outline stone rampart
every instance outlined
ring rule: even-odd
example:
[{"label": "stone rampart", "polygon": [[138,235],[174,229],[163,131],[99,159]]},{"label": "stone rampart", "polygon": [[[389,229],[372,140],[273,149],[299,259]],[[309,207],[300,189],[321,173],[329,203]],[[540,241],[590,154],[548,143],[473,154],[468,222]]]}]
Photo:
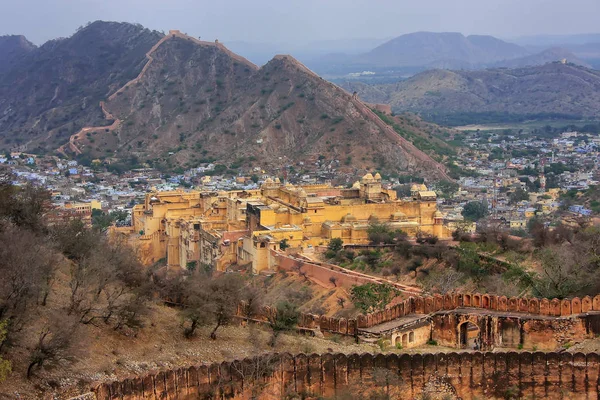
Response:
[{"label": "stone rampart", "polygon": [[[529,314],[534,316],[565,317],[581,315],[589,312],[600,311],[600,296],[557,300],[540,299],[532,298],[508,298],[504,296],[473,294],[442,295],[410,297],[401,301],[387,309],[349,319],[304,313],[300,315],[298,327],[311,330],[318,329],[324,332],[353,336],[357,335],[359,329],[368,328],[412,314],[432,314],[444,311],[449,311],[459,308],[479,308],[504,313],[508,317],[514,314]],[[273,308],[266,307],[260,316],[254,317],[259,320],[267,321],[269,315],[275,312]],[[242,303],[238,310],[238,316],[244,316]],[[600,326],[588,330],[600,333]],[[546,325],[551,325],[554,323],[551,319]]]},{"label": "stone rampart", "polygon": [[335,278],[336,285],[342,287],[350,288],[355,285],[361,285],[370,283],[381,284],[388,284],[400,291],[412,295],[417,295],[421,293],[421,289],[411,286],[405,285],[386,279],[365,274],[332,264],[311,260],[301,256],[291,256],[281,252],[273,250],[271,254],[280,270],[301,272],[311,279],[323,286],[330,287],[334,287],[330,278]]},{"label": "stone rampart", "polygon": [[598,354],[525,352],[491,353],[475,352],[471,353],[405,354],[353,354],[293,355],[287,354],[267,355],[257,358],[189,367],[153,373],[145,376],[99,385],[94,390],[97,400],[120,399],[124,400],[221,398],[238,399],[273,399],[290,398],[294,395],[319,398],[368,398],[376,393],[386,393],[392,398],[410,399],[425,395],[436,398],[472,400],[478,398],[497,399],[512,398],[583,399],[597,398],[600,358]]}]

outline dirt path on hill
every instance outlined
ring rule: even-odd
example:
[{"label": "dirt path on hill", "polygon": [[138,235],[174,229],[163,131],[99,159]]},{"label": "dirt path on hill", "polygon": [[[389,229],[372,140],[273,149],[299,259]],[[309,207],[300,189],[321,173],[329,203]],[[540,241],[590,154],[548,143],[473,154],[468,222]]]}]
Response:
[{"label": "dirt path on hill", "polygon": [[[153,55],[163,43],[173,38],[178,38],[191,41],[196,44],[203,46],[216,47],[238,62],[242,63],[257,71],[257,66],[246,59],[232,52],[217,41],[213,42],[202,41],[193,37],[184,34],[178,31],[170,31],[170,33],[159,40],[146,54],[147,62],[137,76],[128,82],[111,95],[109,96],[108,101],[112,101],[120,94],[143,79],[147,71],[154,61]],[[68,143],[60,147],[57,151],[66,156],[66,151],[68,150],[78,155],[83,154],[77,143],[79,139],[84,138],[87,133],[98,131],[103,131],[109,133],[121,127],[122,121],[114,117],[106,108],[106,103],[101,100],[100,105],[106,120],[113,120],[112,124],[108,126],[90,127],[85,127],[70,137]]]}]

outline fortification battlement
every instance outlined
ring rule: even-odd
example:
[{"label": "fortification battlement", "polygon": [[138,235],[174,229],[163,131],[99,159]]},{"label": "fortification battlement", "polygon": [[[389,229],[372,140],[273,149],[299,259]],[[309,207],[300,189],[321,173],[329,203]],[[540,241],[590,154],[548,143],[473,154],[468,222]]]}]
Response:
[{"label": "fortification battlement", "polygon": [[[444,296],[440,295],[410,297],[395,305],[383,310],[349,319],[304,313],[300,315],[298,327],[308,329],[318,329],[329,332],[352,336],[357,335],[359,329],[368,328],[412,314],[430,314],[442,311],[448,311],[463,307],[485,309],[493,311],[505,312],[509,314],[517,313],[560,318],[566,318],[592,312],[600,312],[600,295],[560,300],[556,299],[520,298],[483,294],[448,294]],[[275,308],[265,307],[262,315],[258,319],[266,320],[275,313]],[[244,316],[244,303],[238,307],[238,316]]]},{"label": "fortification battlement", "polygon": [[182,399],[215,398],[248,399],[252,398],[279,399],[291,394],[330,398],[350,393],[359,398],[382,390],[394,398],[413,398],[432,391],[453,398],[472,399],[477,396],[490,399],[503,399],[510,390],[518,398],[554,398],[587,399],[597,397],[600,360],[599,354],[567,353],[518,352],[495,353],[489,352],[453,353],[430,354],[322,354],[271,354],[248,359],[168,370],[116,382],[100,384],[92,390],[96,399]]}]

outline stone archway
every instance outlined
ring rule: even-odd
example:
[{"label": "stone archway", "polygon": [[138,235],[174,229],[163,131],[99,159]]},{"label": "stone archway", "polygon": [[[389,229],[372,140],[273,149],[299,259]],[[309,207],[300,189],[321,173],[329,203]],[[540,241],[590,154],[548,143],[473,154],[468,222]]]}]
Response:
[{"label": "stone archway", "polygon": [[466,321],[458,325],[458,348],[464,349],[475,350],[481,350],[481,334],[480,329],[477,325],[470,321]]},{"label": "stone archway", "polygon": [[393,343],[395,347],[401,346],[402,344],[402,335],[397,335],[399,336],[396,336]]}]

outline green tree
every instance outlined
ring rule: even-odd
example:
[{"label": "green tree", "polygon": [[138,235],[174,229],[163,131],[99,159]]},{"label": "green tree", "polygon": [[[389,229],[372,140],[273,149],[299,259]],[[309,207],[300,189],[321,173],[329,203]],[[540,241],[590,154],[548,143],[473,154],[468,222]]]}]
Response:
[{"label": "green tree", "polygon": [[98,209],[92,209],[92,226],[101,230],[105,230],[112,225],[113,221],[110,215]]},{"label": "green tree", "polygon": [[489,211],[488,210],[488,205],[486,201],[471,201],[464,206],[462,213],[465,219],[472,221],[477,221],[483,218],[488,215]]},{"label": "green tree", "polygon": [[296,305],[293,303],[286,301],[282,301],[277,304],[275,313],[269,316],[269,324],[272,330],[272,337],[270,343],[271,347],[274,347],[279,334],[285,331],[290,331],[296,328],[300,314]]},{"label": "green tree", "polygon": [[441,181],[436,184],[437,191],[440,196],[441,197],[445,198],[449,198],[453,196],[458,190],[460,186],[456,183],[451,181]]},{"label": "green tree", "polygon": [[328,250],[338,253],[343,247],[343,240],[340,238],[334,238],[330,240],[328,246]]},{"label": "green tree", "polygon": [[513,204],[517,203],[521,201],[528,200],[529,198],[528,192],[521,188],[517,188],[514,192],[510,194],[509,199],[510,204]]},{"label": "green tree", "polygon": [[282,239],[279,244],[280,250],[284,250],[283,251],[290,247],[290,245],[288,243],[287,239]]},{"label": "green tree", "polygon": [[405,239],[406,235],[403,231],[399,230],[392,230],[389,225],[385,224],[377,223],[371,223],[367,230],[368,237],[371,244],[392,244]]},{"label": "green tree", "polygon": [[383,284],[369,283],[358,286],[354,286],[351,290],[351,298],[355,306],[363,312],[366,313],[372,312],[376,310],[383,310],[398,293],[398,292],[395,288],[388,284]]}]

